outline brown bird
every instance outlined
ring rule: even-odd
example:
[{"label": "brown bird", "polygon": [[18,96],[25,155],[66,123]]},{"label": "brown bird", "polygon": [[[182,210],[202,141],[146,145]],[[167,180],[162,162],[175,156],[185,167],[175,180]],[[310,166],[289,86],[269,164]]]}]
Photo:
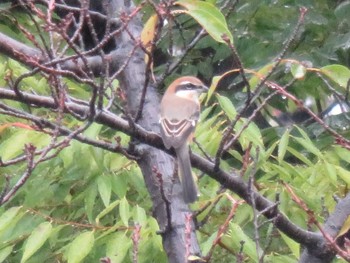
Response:
[{"label": "brown bird", "polygon": [[200,115],[200,108],[199,95],[208,89],[197,77],[188,76],[177,78],[168,88],[162,99],[160,109],[160,114],[161,134],[164,144],[168,150],[172,146],[175,150],[178,162],[178,167],[183,190],[183,198],[186,203],[191,203],[196,201],[198,197],[198,190],[192,174],[188,143],[192,140],[193,134]]}]

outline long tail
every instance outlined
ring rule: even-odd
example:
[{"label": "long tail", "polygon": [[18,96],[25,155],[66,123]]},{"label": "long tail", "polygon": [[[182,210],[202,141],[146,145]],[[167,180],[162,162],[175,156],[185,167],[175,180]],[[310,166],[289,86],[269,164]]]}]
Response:
[{"label": "long tail", "polygon": [[189,154],[189,149],[187,144],[183,144],[180,148],[175,149],[178,161],[178,167],[182,186],[183,190],[183,196],[185,203],[191,203],[195,202],[198,198],[198,192],[196,184],[193,177],[192,172]]}]

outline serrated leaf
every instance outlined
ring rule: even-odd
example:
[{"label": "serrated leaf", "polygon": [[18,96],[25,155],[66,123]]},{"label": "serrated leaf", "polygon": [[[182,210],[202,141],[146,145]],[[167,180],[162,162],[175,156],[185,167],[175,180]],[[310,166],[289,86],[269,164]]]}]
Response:
[{"label": "serrated leaf", "polygon": [[284,158],[287,148],[289,141],[289,137],[290,131],[288,128],[282,136],[278,145],[278,162],[281,163]]},{"label": "serrated leaf", "polygon": [[120,200],[119,213],[122,221],[125,226],[127,226],[129,225],[128,221],[130,217],[130,213],[129,204],[125,197],[124,198]]},{"label": "serrated leaf", "polygon": [[21,263],[26,262],[35,252],[41,248],[50,235],[52,230],[52,226],[50,222],[43,222],[37,227],[33,230],[31,234],[28,238],[26,243],[21,261]]},{"label": "serrated leaf", "polygon": [[84,232],[76,237],[69,246],[66,256],[68,263],[78,263],[80,262],[88,255],[92,248],[94,243],[94,232]]},{"label": "serrated leaf", "polygon": [[350,69],[342,65],[334,64],[332,65],[328,65],[320,69],[322,73],[331,79],[343,88],[347,88],[347,84],[350,78]]},{"label": "serrated leaf", "polygon": [[186,9],[185,11],[181,10],[175,10],[174,13],[178,12],[180,13],[184,12],[193,17],[207,32],[210,36],[214,38],[218,42],[225,43],[227,42],[223,40],[223,36],[227,37],[232,44],[233,42],[233,37],[227,26],[226,20],[224,16],[217,7],[208,2],[193,0],[182,0],[174,3],[183,7]]},{"label": "serrated leaf", "polygon": [[5,229],[11,224],[13,220],[17,215],[21,209],[23,207],[11,207],[2,214],[0,218],[0,232]]},{"label": "serrated leaf", "polygon": [[104,175],[101,175],[97,180],[98,190],[103,202],[106,208],[107,207],[108,207],[110,202],[111,194],[111,190],[112,190],[111,186],[111,182],[109,177]]},{"label": "serrated leaf", "polygon": [[218,94],[216,96],[219,103],[224,112],[230,120],[233,120],[237,114],[236,110],[232,102],[226,97],[222,96]]}]

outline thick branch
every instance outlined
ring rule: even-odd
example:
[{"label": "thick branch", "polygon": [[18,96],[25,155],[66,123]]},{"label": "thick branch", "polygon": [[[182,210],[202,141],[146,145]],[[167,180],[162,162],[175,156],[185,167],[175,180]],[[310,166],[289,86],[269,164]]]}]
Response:
[{"label": "thick branch", "polygon": [[[26,65],[30,67],[36,67],[38,62],[39,63],[47,67],[59,64],[62,70],[66,70],[72,73],[80,74],[82,70],[86,70],[86,66],[84,62],[78,55],[74,55],[69,57],[57,59],[58,60],[49,61],[41,51],[35,48],[30,47],[0,32],[0,53],[1,53]],[[110,70],[114,72],[118,70],[120,66],[119,63],[125,60],[127,56],[126,48],[122,47],[106,55],[104,58],[110,62]],[[86,56],[85,58],[89,67],[93,72],[94,74],[99,75],[101,70],[103,61],[100,55],[94,56]],[[84,54],[90,52],[86,51]]]}]

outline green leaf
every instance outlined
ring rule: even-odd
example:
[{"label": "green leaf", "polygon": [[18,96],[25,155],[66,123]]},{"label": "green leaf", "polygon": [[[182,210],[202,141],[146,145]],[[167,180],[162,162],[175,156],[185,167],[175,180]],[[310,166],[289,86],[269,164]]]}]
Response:
[{"label": "green leaf", "polygon": [[120,198],[124,197],[126,193],[128,188],[127,183],[127,177],[124,172],[116,174],[112,176],[111,177],[111,183],[112,191]]},{"label": "green leaf", "polygon": [[120,200],[117,200],[113,202],[107,207],[98,214],[95,220],[98,225],[100,220],[100,219],[112,211],[120,202]]},{"label": "green leaf", "polygon": [[[264,147],[261,133],[259,128],[254,122],[250,122],[248,126],[246,127],[245,127],[248,121],[249,120],[243,119],[241,119],[238,123],[237,128],[237,132],[240,132],[242,128],[245,128],[238,140],[241,144],[244,149],[245,149],[249,146],[250,142],[252,142],[254,146],[260,146],[260,151],[264,150]],[[254,154],[255,150],[252,150],[252,154]]]},{"label": "green leaf", "polygon": [[214,5],[210,3],[196,0],[181,0],[174,3],[181,6],[185,8],[185,13],[191,16],[207,31],[210,36],[214,38],[218,42],[225,43],[227,42],[223,40],[223,36],[225,36],[229,39],[230,43],[233,43],[233,37],[231,33],[228,28],[224,15]]},{"label": "green leaf", "polygon": [[66,256],[68,263],[78,263],[80,262],[88,255],[92,248],[94,243],[94,232],[84,232],[76,237],[73,241],[69,246]]},{"label": "green leaf", "polygon": [[289,141],[289,137],[290,131],[288,128],[282,136],[278,145],[278,162],[281,163],[284,158],[287,148]]},{"label": "green leaf", "polygon": [[321,152],[314,144],[305,132],[300,128],[296,126],[296,127],[302,136],[304,138],[297,137],[293,137],[294,139],[306,149],[310,152],[319,157],[320,158],[322,158],[322,154]]},{"label": "green leaf", "polygon": [[334,11],[335,16],[341,21],[342,20],[347,21],[349,24],[349,20],[350,6],[350,1],[344,1],[338,5],[337,6]]},{"label": "green leaf", "polygon": [[103,202],[106,208],[107,207],[108,207],[110,202],[111,194],[111,181],[109,177],[105,175],[100,175],[97,180],[98,190]]},{"label": "green leaf", "polygon": [[217,236],[217,231],[215,231],[211,236],[206,238],[206,241],[201,244],[201,248],[203,255],[207,255],[211,248],[212,248],[213,244],[214,241]]},{"label": "green leaf", "polygon": [[207,93],[207,96],[205,104],[207,106],[210,99],[212,95],[215,91],[220,80],[221,80],[222,76],[214,76],[212,79],[212,80],[211,84]]},{"label": "green leaf", "polygon": [[335,186],[337,185],[337,174],[336,169],[334,165],[328,162],[325,162],[325,168],[327,169],[321,169],[325,171],[326,175]]},{"label": "green leaf", "polygon": [[119,213],[122,221],[125,226],[127,226],[129,225],[128,221],[130,217],[130,213],[129,204],[125,197],[122,200],[121,198],[119,209]]},{"label": "green leaf", "polygon": [[240,241],[244,241],[243,253],[249,256],[252,261],[254,262],[258,262],[255,245],[254,241],[248,236],[247,236],[238,224],[232,222],[231,224],[230,222],[230,234],[232,238],[231,240],[235,245],[238,248],[240,248]]},{"label": "green leaf", "polygon": [[10,246],[8,246],[4,248],[3,247],[0,251],[0,263],[4,262],[6,258],[10,255],[13,250],[14,245]]},{"label": "green leaf", "polygon": [[292,63],[291,68],[291,72],[294,78],[299,79],[300,79],[304,78],[307,71],[307,69],[302,64],[296,63]]},{"label": "green leaf", "polygon": [[91,222],[93,221],[93,217],[95,202],[97,194],[97,188],[95,184],[93,184],[85,191],[85,195],[84,202],[86,214],[88,216],[89,222]]},{"label": "green leaf", "polygon": [[206,105],[207,105],[212,95],[215,91],[217,87],[218,84],[221,80],[222,79],[228,75],[232,73],[238,73],[239,71],[239,69],[236,69],[228,71],[221,75],[215,76],[212,79],[211,86],[210,84],[209,90],[207,94],[207,98],[205,104]]},{"label": "green leaf", "polygon": [[320,69],[322,73],[331,79],[343,88],[347,88],[347,84],[350,78],[350,69],[342,65],[332,64],[334,65],[330,65],[323,67]]},{"label": "green leaf", "polygon": [[345,183],[349,186],[350,186],[350,171],[347,170],[339,166],[335,166],[335,168],[337,172],[337,173],[342,180],[344,180]]},{"label": "green leaf", "polygon": [[289,147],[287,147],[288,152],[289,152],[296,157],[309,166],[313,167],[313,163],[301,153],[293,148]]},{"label": "green leaf", "polygon": [[36,251],[40,249],[45,242],[49,237],[50,235],[52,230],[52,226],[50,222],[42,222],[38,227],[33,230],[31,234],[28,238],[24,248],[23,257],[22,255],[21,263],[26,262]]},{"label": "green leaf", "polygon": [[22,207],[11,207],[2,214],[0,218],[0,232],[5,229],[11,224],[13,220],[17,215],[19,211],[20,211]]},{"label": "green leaf", "polygon": [[234,119],[237,113],[235,108],[231,101],[226,97],[222,96],[218,94],[216,96],[221,107],[229,119],[232,120]]},{"label": "green leaf", "polygon": [[296,258],[299,258],[300,254],[300,244],[295,241],[287,236],[281,232],[280,233],[282,238],[289,248],[293,254]]},{"label": "green leaf", "polygon": [[268,64],[261,68],[256,72],[255,71],[254,75],[250,78],[249,83],[250,86],[252,91],[254,91],[259,83],[260,83],[261,79],[263,79],[270,71],[274,65],[273,63],[269,64]]},{"label": "green leaf", "polygon": [[138,223],[140,225],[144,227],[146,225],[147,221],[147,216],[145,210],[146,209],[144,209],[138,205],[136,205],[136,210],[134,216],[134,221]]},{"label": "green leaf", "polygon": [[122,232],[118,232],[110,235],[110,237],[106,245],[106,256],[111,259],[111,262],[116,263],[130,262],[126,259],[128,252],[131,249],[132,245],[132,241],[129,236],[125,235],[127,234]]}]

